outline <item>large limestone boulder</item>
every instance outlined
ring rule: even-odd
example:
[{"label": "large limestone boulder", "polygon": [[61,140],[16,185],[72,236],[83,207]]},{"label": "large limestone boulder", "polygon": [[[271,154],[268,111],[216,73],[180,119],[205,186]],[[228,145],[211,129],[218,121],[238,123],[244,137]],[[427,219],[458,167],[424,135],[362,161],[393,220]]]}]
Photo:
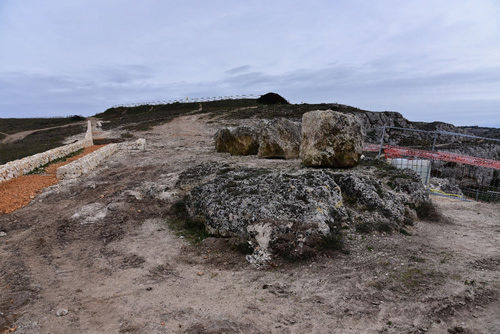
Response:
[{"label": "large limestone boulder", "polygon": [[215,135],[215,144],[217,152],[229,153],[232,155],[257,155],[259,147],[258,137],[258,133],[254,128],[243,126],[234,128],[225,128],[218,131]]},{"label": "large limestone boulder", "polygon": [[258,157],[263,158],[275,158],[294,159],[299,157],[301,134],[300,124],[294,122],[284,118],[279,119],[267,120],[262,121],[261,132],[259,138],[259,142]]},{"label": "large limestone boulder", "polygon": [[333,167],[344,168],[357,166],[361,155],[364,137],[364,129],[362,123],[357,116],[326,110],[318,110],[305,113],[302,119],[302,140],[300,148],[300,156],[304,165],[314,167]]},{"label": "large limestone boulder", "polygon": [[242,168],[231,170],[220,170],[211,181],[193,188],[187,198],[186,205],[190,215],[204,217],[207,231],[214,235],[242,237],[253,242],[257,250],[272,254],[281,253],[291,257],[300,257],[310,252],[323,243],[326,238],[334,238],[340,234],[340,222],[348,216],[342,201],[341,191],[330,173],[322,170],[295,170],[285,171],[279,170]]},{"label": "large limestone boulder", "polygon": [[298,170],[294,168],[282,169],[236,168],[211,162],[198,165],[180,173],[178,186],[187,185],[190,191],[185,202],[190,216],[203,219],[207,232],[214,235],[220,235],[250,241],[254,247],[254,254],[246,258],[252,263],[267,262],[272,254],[293,258],[306,256],[320,252],[323,246],[341,242],[342,234],[341,229],[354,227],[365,232],[377,231],[384,232],[399,231],[417,219],[417,213],[430,204],[429,194],[416,173],[410,170],[401,170],[390,167],[360,168],[350,171],[306,168]]}]

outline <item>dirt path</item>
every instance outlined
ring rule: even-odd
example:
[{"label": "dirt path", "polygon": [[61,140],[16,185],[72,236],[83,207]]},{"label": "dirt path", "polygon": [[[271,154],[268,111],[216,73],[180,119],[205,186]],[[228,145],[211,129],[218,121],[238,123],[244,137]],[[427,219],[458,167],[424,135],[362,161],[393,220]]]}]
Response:
[{"label": "dirt path", "polygon": [[[173,202],[182,196],[175,184],[180,171],[204,161],[214,161],[247,166],[300,166],[298,161],[261,160],[250,157],[233,157],[213,152],[213,136],[219,124],[206,122],[199,114],[179,118],[140,135],[149,141],[145,152],[120,151],[97,170],[77,180],[62,182],[37,196],[30,205],[16,212],[0,216],[0,231],[7,233],[0,240],[0,326],[16,326],[16,333],[445,333],[499,333],[500,287],[500,207],[481,203],[456,201],[435,197],[435,201],[452,222],[448,224],[417,223],[410,229],[411,235],[370,235],[348,234],[346,238],[350,252],[306,263],[283,265],[264,270],[256,269],[246,263],[243,255],[221,250],[218,239],[208,240],[196,249],[169,230],[165,222],[166,213]],[[68,310],[67,316],[56,316],[62,309]]]},{"label": "dirt path", "polygon": [[59,128],[66,127],[74,125],[83,125],[87,124],[87,121],[80,121],[82,122],[78,122],[57,126],[40,129],[23,131],[12,134],[1,133],[7,136],[6,137],[0,141],[0,143],[6,144],[14,142],[20,140],[24,139],[27,136],[33,133],[41,131]]}]

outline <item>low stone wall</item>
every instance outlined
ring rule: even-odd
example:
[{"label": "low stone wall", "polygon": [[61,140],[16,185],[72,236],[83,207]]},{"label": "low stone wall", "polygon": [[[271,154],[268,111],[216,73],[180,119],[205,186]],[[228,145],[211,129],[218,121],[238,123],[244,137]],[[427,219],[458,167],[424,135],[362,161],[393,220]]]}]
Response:
[{"label": "low stone wall", "polygon": [[82,175],[87,173],[95,168],[104,160],[111,155],[115,153],[120,149],[120,145],[115,143],[116,144],[109,144],[79,159],[61,167],[57,168],[57,179],[67,179],[76,178]]},{"label": "low stone wall", "polygon": [[0,182],[4,181],[27,174],[37,168],[47,164],[52,161],[70,154],[80,149],[93,145],[91,122],[88,121],[86,134],[84,139],[75,143],[70,144],[20,159],[18,160],[12,161],[0,166]]},{"label": "low stone wall", "polygon": [[141,151],[145,149],[146,145],[146,140],[142,138],[134,142],[129,142],[109,144],[83,157],[64,166],[58,168],[57,173],[57,177],[60,179],[69,179],[76,178],[91,171],[95,168],[108,157],[120,150],[132,151],[137,150]]},{"label": "low stone wall", "polygon": [[146,139],[142,138],[141,138],[134,142],[124,142],[120,144],[120,149],[131,151],[136,150],[144,150],[146,146]]},{"label": "low stone wall", "polygon": [[93,145],[87,139],[74,143],[53,149],[27,157],[18,160],[12,161],[0,166],[0,182],[7,181],[7,180],[27,174],[35,169],[48,163],[54,160],[65,156],[85,147]]}]

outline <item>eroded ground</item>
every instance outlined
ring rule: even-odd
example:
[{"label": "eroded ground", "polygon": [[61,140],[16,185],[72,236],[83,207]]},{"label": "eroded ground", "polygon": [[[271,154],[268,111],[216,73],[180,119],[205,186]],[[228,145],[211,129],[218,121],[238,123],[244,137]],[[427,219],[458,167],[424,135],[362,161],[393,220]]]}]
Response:
[{"label": "eroded ground", "polygon": [[[236,165],[275,167],[299,166],[299,161],[260,160],[250,157],[232,157],[214,152],[212,136],[220,124],[205,121],[201,115],[180,118],[146,133],[137,134],[148,139],[148,150],[140,152],[120,152],[110,158],[98,170],[75,181],[65,181],[48,189],[33,200],[29,206],[10,214],[0,215],[0,230],[8,234],[0,239],[0,328],[15,328],[16,333],[448,333],[499,333],[500,326],[500,207],[482,203],[456,201],[437,197],[432,198],[450,220],[449,224],[418,222],[408,230],[412,236],[377,234],[373,235],[347,234],[346,241],[350,254],[339,253],[298,264],[281,263],[266,269],[257,269],[247,264],[241,254],[225,250],[221,240],[209,239],[195,248],[169,230],[166,220],[170,205],[183,195],[175,186],[180,171],[204,161],[216,161]],[[67,316],[56,316],[61,309],[68,310]]]}]

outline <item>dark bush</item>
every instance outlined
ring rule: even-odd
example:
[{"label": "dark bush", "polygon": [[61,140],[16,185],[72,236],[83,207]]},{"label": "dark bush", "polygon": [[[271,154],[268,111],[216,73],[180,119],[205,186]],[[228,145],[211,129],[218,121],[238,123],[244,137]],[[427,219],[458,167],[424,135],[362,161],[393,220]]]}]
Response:
[{"label": "dark bush", "polygon": [[416,208],[416,211],[418,218],[430,222],[445,223],[449,223],[449,221],[447,217],[445,217],[433,203],[429,201],[430,202],[424,202],[423,204]]},{"label": "dark bush", "polygon": [[278,104],[289,104],[289,102],[281,96],[278,94],[271,92],[261,96],[257,101],[258,103],[263,104],[269,105]]}]

